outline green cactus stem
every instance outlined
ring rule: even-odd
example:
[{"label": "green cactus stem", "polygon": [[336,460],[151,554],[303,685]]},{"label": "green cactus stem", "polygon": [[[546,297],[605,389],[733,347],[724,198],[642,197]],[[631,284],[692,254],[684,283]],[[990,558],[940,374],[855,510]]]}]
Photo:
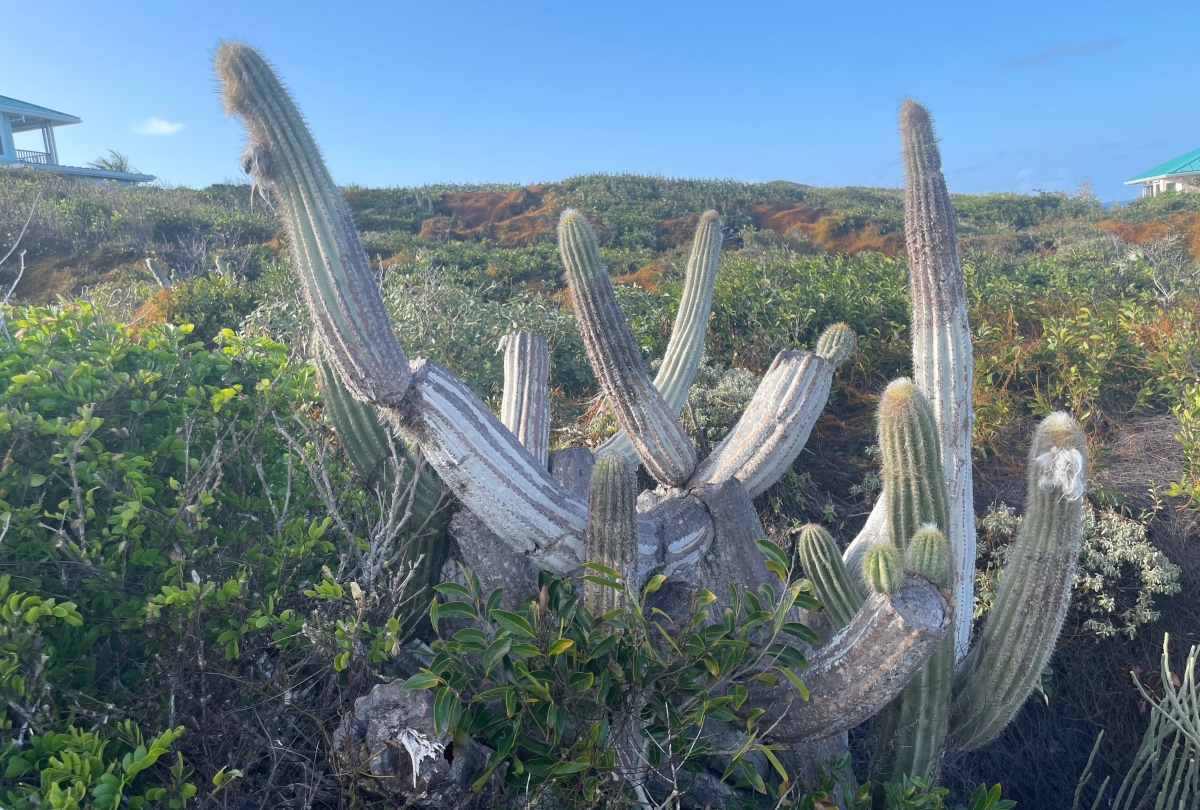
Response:
[{"label": "green cactus stem", "polygon": [[949,587],[952,581],[950,541],[934,526],[926,526],[919,529],[911,539],[905,557],[905,571],[911,575],[923,577],[941,588]]},{"label": "green cactus stem", "polygon": [[[421,617],[438,581],[450,547],[446,530],[449,520],[451,498],[445,497],[443,485],[431,468],[423,464],[419,450],[398,437],[393,437],[381,421],[377,409],[354,399],[344,387],[328,361],[318,356],[316,363],[318,386],[322,395],[325,413],[349,459],[360,476],[370,484],[377,484],[383,492],[391,492],[395,486],[397,469],[394,460],[398,458],[402,467],[402,486],[407,488],[411,483],[413,473],[421,465],[421,471],[415,486],[411,491],[411,509],[404,531],[405,536],[395,539],[405,551],[398,562],[401,566],[416,565],[413,581],[418,598],[414,608],[406,612],[406,616]],[[408,621],[405,630],[412,629],[416,621]]]},{"label": "green cactus stem", "polygon": [[892,544],[881,543],[870,548],[864,558],[863,569],[864,580],[870,592],[878,594],[890,594],[898,590],[902,582],[902,570],[899,553]]},{"label": "green cactus stem", "polygon": [[802,568],[807,578],[813,583],[815,595],[822,604],[826,615],[835,630],[839,630],[849,624],[862,605],[863,600],[842,561],[840,552],[833,537],[821,525],[809,524],[801,528],[796,541],[796,551]]},{"label": "green cactus stem", "polygon": [[664,484],[679,486],[687,482],[696,466],[695,448],[679,420],[650,379],[638,346],[616,299],[607,270],[600,257],[595,235],[584,217],[578,211],[568,210],[562,214],[559,226],[559,249],[566,271],[574,312],[590,362],[597,375],[602,390],[616,417],[617,421],[637,450],[638,456],[654,478]]},{"label": "green cactus stem", "polygon": [[902,378],[891,382],[880,400],[878,422],[884,498],[887,505],[890,533],[893,543],[902,550],[906,549],[909,541],[923,525],[930,524],[940,528],[948,524],[948,507],[937,428],[930,403],[910,379]]},{"label": "green cactus stem", "polygon": [[816,354],[825,359],[835,368],[839,367],[849,359],[856,349],[857,338],[853,329],[844,323],[836,323],[825,328],[819,337],[816,348]]},{"label": "green cactus stem", "polygon": [[243,167],[256,183],[271,189],[277,196],[292,255],[317,332],[331,363],[354,398],[388,406],[399,406],[410,389],[411,377],[408,361],[396,337],[348,207],[325,166],[319,150],[292,99],[260,52],[242,42],[221,42],[214,60],[226,112],[241,117],[249,139],[243,154]]},{"label": "green cactus stem", "polygon": [[[678,415],[681,411],[698,368],[704,347],[722,241],[722,223],[716,211],[708,210],[700,216],[687,265],[684,284],[670,340],[654,383],[672,414]],[[596,449],[596,455],[620,454],[630,463],[638,463],[637,452],[622,429]]]},{"label": "green cactus stem", "polygon": [[[637,481],[634,468],[618,456],[606,456],[597,459],[589,487],[588,502],[588,520],[585,555],[585,561],[599,564],[618,571],[627,584],[636,582],[637,552]],[[584,581],[585,604],[596,618],[622,605],[623,599],[622,591],[590,581]]]},{"label": "green cactus stem", "polygon": [[1028,697],[1053,652],[1069,604],[1074,572],[1081,548],[1084,477],[1088,466],[1086,441],[1074,419],[1058,411],[1045,418],[1035,432],[1029,455],[1026,509],[1018,535],[1001,575],[1000,587],[981,635],[962,664],[954,685],[950,741],[957,750],[971,750],[995,738]]},{"label": "green cactus stem", "polygon": [[[971,454],[973,413],[972,394],[973,355],[962,270],[958,254],[955,219],[943,173],[931,116],[926,108],[912,99],[906,99],[899,114],[905,179],[905,232],[909,263],[914,381],[932,404],[941,437],[942,462],[949,502],[949,523],[939,524],[952,545],[955,602],[967,605],[973,597],[976,547]],[[958,610],[954,636],[959,659],[966,652],[971,626],[971,610]]]}]

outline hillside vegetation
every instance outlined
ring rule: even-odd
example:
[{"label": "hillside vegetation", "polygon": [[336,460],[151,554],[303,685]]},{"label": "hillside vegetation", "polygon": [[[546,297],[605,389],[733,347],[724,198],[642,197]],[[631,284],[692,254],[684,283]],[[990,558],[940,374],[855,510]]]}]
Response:
[{"label": "hillside vegetation", "polygon": [[[387,665],[388,651],[401,643],[402,588],[371,605],[341,588],[387,511],[350,468],[323,422],[307,359],[310,328],[269,199],[242,184],[183,189],[78,184],[43,172],[0,169],[0,257],[21,235],[24,269],[5,316],[14,339],[0,384],[0,498],[11,517],[0,537],[0,593],[54,599],[36,633],[8,617],[0,628],[0,676],[10,708],[7,735],[38,736],[40,748],[8,748],[0,804],[28,801],[22,776],[44,772],[67,751],[142,795],[187,800],[198,784],[236,806],[337,806],[338,781],[322,755],[333,720]],[[1034,419],[1061,408],[1080,419],[1095,456],[1085,554],[1067,627],[1041,691],[996,743],[948,765],[946,782],[956,794],[1003,773],[1005,793],[1028,807],[1068,806],[1098,730],[1109,731],[1092,771],[1121,778],[1145,729],[1144,701],[1127,672],[1155,673],[1164,630],[1182,647],[1200,641],[1194,595],[1200,585],[1192,505],[1200,495],[1200,195],[1166,194],[1107,209],[1084,193],[954,195],[975,351],[976,508],[982,516],[976,615],[986,613],[1023,491],[1024,440]],[[818,519],[846,543],[860,528],[879,488],[871,413],[885,383],[912,370],[901,190],[588,174],[546,184],[343,189],[405,350],[443,362],[497,410],[503,375],[498,340],[515,329],[541,332],[551,345],[555,445],[596,444],[613,432],[568,305],[554,234],[560,212],[571,207],[587,215],[647,363],[661,357],[671,333],[691,233],[706,208],[720,212],[726,233],[704,358],[683,419],[702,450],[723,438],[779,350],[813,346],[823,326],[844,321],[860,336],[856,355],[838,373],[829,403],[794,471],[755,501],[765,524],[783,545],[793,527]],[[168,733],[183,759],[130,769],[118,755],[140,751],[144,737]],[[5,293],[21,266],[16,255],[0,268]],[[94,729],[119,721],[134,723],[105,737]],[[35,673],[28,663],[34,649],[47,655]],[[162,285],[147,260],[168,276]]]}]

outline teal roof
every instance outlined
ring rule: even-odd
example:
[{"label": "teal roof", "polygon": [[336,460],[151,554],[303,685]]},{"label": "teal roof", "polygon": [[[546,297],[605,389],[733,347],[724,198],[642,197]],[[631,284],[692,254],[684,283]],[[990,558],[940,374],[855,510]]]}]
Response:
[{"label": "teal roof", "polygon": [[1130,183],[1171,174],[1180,174],[1196,172],[1200,172],[1200,149],[1196,149],[1172,160],[1155,167],[1131,178],[1125,182]]},{"label": "teal roof", "polygon": [[0,95],[0,112],[50,119],[62,123],[78,123],[82,120],[78,117],[8,97]]}]

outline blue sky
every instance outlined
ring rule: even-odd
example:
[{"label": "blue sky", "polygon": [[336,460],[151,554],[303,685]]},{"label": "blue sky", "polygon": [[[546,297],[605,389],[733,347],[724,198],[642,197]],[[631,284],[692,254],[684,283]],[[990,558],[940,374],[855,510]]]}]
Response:
[{"label": "blue sky", "polygon": [[1010,0],[1006,2],[623,2],[337,2],[54,0],[46,4],[0,0],[0,14],[41,15],[53,23],[6,28],[0,53],[0,93],[81,116],[84,124],[58,130],[60,159],[78,166],[115,147],[165,183],[198,186],[236,177],[241,128],[221,115],[210,58],[221,38],[243,38],[261,47],[293,88],[338,181],[377,186],[453,182],[538,182],[594,171],[793,181],[822,185],[898,185],[901,178],[895,116],[901,98],[911,94],[929,105],[937,122],[950,189],[965,192],[1073,189],[1086,178],[1105,201],[1134,196],[1120,181],[1200,145],[1199,60],[1192,42],[1200,28],[1200,2],[1146,1]]}]

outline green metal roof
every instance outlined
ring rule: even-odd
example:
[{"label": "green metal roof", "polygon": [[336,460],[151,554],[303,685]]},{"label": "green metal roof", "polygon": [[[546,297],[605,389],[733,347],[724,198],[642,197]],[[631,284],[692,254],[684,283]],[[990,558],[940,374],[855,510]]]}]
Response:
[{"label": "green metal roof", "polygon": [[1172,160],[1155,167],[1131,178],[1125,182],[1130,183],[1167,175],[1200,172],[1200,149],[1196,149]]}]

